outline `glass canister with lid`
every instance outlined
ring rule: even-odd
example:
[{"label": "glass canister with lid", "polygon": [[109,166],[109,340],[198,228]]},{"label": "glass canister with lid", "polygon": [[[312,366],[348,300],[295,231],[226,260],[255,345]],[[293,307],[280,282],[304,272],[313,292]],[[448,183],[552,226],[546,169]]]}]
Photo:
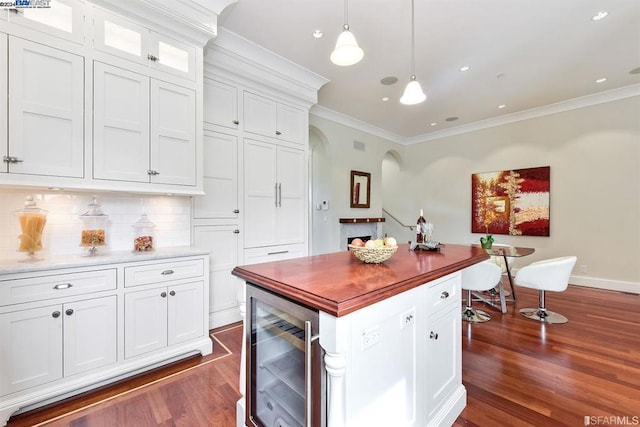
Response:
[{"label": "glass canister with lid", "polygon": [[25,261],[35,261],[40,259],[35,254],[43,249],[42,238],[43,232],[46,222],[46,218],[48,211],[38,208],[32,196],[28,195],[25,200],[23,209],[18,210],[12,213],[18,218],[21,233],[18,237],[19,241],[18,248],[18,252],[25,252],[28,257]]},{"label": "glass canister with lid", "polygon": [[96,255],[99,247],[105,247],[107,244],[107,232],[106,232],[108,216],[102,212],[100,205],[97,200],[97,196],[92,196],[92,201],[88,206],[88,210],[80,216],[82,223],[82,228],[80,246],[86,249],[86,255],[92,256]]},{"label": "glass canister with lid", "polygon": [[133,252],[145,252],[154,250],[154,232],[155,224],[151,221],[149,219],[146,213],[143,213],[138,221],[133,225],[134,233]]}]

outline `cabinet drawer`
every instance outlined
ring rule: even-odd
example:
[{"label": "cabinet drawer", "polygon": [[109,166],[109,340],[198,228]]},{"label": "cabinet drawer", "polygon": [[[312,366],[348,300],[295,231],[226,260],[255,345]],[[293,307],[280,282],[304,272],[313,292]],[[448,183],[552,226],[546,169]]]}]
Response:
[{"label": "cabinet drawer", "polygon": [[204,263],[203,259],[192,259],[194,260],[174,261],[125,267],[125,273],[124,277],[125,287],[130,287],[158,283],[162,283],[175,280],[199,277],[204,275]]},{"label": "cabinet drawer", "polygon": [[274,261],[278,261],[305,256],[307,255],[305,244],[294,244],[290,245],[283,245],[244,249],[244,264],[255,264]]},{"label": "cabinet drawer", "polygon": [[84,271],[60,274],[50,274],[3,281],[0,282],[0,306],[76,295],[108,290],[115,290],[117,285],[116,269],[106,269],[102,270]]},{"label": "cabinet drawer", "polygon": [[460,286],[461,281],[459,272],[455,274],[439,280],[438,282],[428,287],[427,292],[427,314],[430,315],[448,307],[453,304],[459,304],[461,300],[460,292],[461,292]]}]

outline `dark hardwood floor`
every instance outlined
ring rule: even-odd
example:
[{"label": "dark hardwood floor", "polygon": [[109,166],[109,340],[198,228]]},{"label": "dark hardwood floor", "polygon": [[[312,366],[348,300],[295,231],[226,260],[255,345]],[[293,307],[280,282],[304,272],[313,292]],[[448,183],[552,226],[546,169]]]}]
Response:
[{"label": "dark hardwood floor", "polygon": [[[566,292],[547,294],[547,308],[568,316],[569,323],[562,325],[544,325],[521,317],[516,309],[537,305],[537,292],[518,287],[519,302],[504,315],[485,306],[493,319],[486,324],[462,324],[463,360],[463,381],[467,389],[467,406],[454,426],[534,426],[539,427],[584,426],[586,416],[592,425],[640,425],[640,299],[638,295],[571,286]],[[203,358],[197,357],[161,370],[39,410],[13,417],[9,423],[10,427],[41,425],[52,426],[204,426],[235,427],[235,404],[239,396],[238,383],[241,330],[240,324],[214,330],[214,354]]]}]

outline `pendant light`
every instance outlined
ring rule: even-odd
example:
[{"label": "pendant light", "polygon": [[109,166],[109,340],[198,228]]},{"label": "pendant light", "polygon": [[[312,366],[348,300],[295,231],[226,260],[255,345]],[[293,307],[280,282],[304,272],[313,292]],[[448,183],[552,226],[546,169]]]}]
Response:
[{"label": "pendant light", "polygon": [[407,85],[403,94],[399,102],[406,105],[413,105],[421,103],[426,100],[426,96],[423,91],[420,84],[416,79],[415,70],[415,26],[414,22],[415,18],[414,7],[414,0],[411,0],[411,16],[412,20],[411,27],[412,36],[411,43],[412,56],[411,69],[411,76],[410,81]]},{"label": "pendant light", "polygon": [[364,54],[363,50],[358,45],[354,35],[350,30],[348,23],[348,0],[344,0],[344,16],[345,22],[342,31],[337,40],[334,51],[331,53],[330,58],[333,63],[340,66],[348,66],[356,64],[363,58]]}]

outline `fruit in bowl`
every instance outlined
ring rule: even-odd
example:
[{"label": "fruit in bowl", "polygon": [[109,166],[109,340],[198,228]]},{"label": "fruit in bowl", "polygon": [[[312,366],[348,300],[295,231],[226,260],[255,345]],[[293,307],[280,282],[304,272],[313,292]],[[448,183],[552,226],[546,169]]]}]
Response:
[{"label": "fruit in bowl", "polygon": [[354,255],[358,259],[366,263],[380,263],[389,259],[397,250],[397,242],[395,238],[391,237],[386,237],[383,239],[373,239],[363,242],[359,238],[360,242],[356,242],[356,239],[349,244],[349,249]]}]

